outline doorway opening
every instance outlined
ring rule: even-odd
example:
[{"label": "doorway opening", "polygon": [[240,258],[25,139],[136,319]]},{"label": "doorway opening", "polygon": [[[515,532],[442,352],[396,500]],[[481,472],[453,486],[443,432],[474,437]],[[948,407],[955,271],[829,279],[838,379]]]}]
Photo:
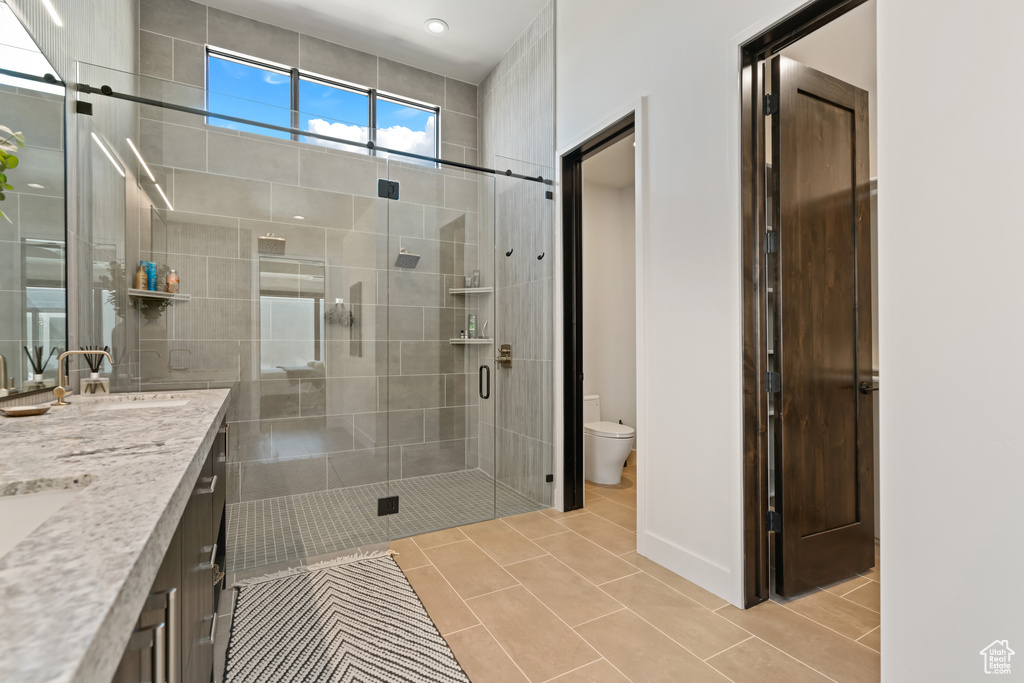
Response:
[{"label": "doorway opening", "polygon": [[875,246],[877,181],[874,139],[875,49],[874,0],[818,0],[742,45],[742,176],[744,311],[743,345],[744,505],[744,603],[748,607],[771,598],[786,600],[841,581],[865,592],[860,602],[877,612],[877,601],[866,597],[877,558],[877,294]]},{"label": "doorway opening", "polygon": [[[595,281],[584,274],[587,269],[609,269],[607,295],[635,304],[635,254],[615,260],[607,249],[584,249],[585,234],[590,234],[592,240],[627,239],[635,246],[635,184],[626,176],[635,174],[635,112],[630,112],[562,156],[563,358],[564,420],[563,503],[565,511],[583,508],[585,489],[584,425],[586,407],[595,411],[595,395],[608,404],[598,418],[615,426],[622,420],[623,433],[603,438],[629,437],[628,430],[637,425],[636,346],[627,337],[636,330],[636,307],[619,320],[617,332],[602,323],[614,324],[612,320],[594,321],[607,303],[600,303]],[[602,200],[613,208],[588,228],[585,221],[585,205],[596,214]],[[584,343],[590,337],[595,364],[584,363]],[[585,389],[591,391],[589,403],[584,401]],[[629,211],[618,211],[630,202]],[[611,316],[613,312],[605,307],[605,316]],[[602,336],[600,345],[592,341]],[[612,357],[619,361],[612,367]],[[589,177],[591,190],[587,191]]]}]

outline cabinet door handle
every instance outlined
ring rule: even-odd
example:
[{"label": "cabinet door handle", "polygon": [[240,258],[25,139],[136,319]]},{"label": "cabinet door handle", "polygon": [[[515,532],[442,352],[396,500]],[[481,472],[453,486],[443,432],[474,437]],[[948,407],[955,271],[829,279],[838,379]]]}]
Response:
[{"label": "cabinet door handle", "polygon": [[217,545],[216,543],[211,546],[209,560],[206,562],[200,564],[199,568],[203,570],[210,569],[214,567],[217,550]]},{"label": "cabinet door handle", "polygon": [[153,640],[151,657],[153,678],[155,683],[167,683],[166,672],[165,633],[165,622],[160,623],[146,628],[139,629],[134,633],[140,633],[151,632]]},{"label": "cabinet door handle", "polygon": [[166,662],[167,683],[180,683],[179,658],[181,633],[177,625],[179,612],[178,601],[179,597],[177,587],[152,594],[166,596],[166,617],[165,622],[170,635],[167,645]]},{"label": "cabinet door handle", "polygon": [[198,642],[201,644],[213,644],[215,641],[217,626],[217,614],[215,613],[209,616],[212,622],[209,635],[208,637],[200,639]]},{"label": "cabinet door handle", "polygon": [[196,493],[201,495],[210,494],[214,493],[217,484],[218,476],[214,474],[211,479],[209,488],[197,490]]}]

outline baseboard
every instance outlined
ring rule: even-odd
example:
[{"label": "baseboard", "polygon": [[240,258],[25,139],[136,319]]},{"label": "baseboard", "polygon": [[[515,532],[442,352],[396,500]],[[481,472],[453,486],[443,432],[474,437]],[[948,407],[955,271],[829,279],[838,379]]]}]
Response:
[{"label": "baseboard", "polygon": [[740,606],[733,598],[735,579],[729,569],[671,543],[655,534],[646,533],[644,539],[644,555],[649,559],[668,569],[698,586],[735,605]]}]

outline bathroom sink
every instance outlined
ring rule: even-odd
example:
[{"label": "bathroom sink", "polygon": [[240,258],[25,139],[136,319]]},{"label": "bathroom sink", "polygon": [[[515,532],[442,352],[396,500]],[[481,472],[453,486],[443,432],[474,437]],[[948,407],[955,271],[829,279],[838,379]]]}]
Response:
[{"label": "bathroom sink", "polygon": [[76,497],[83,489],[79,489],[48,491],[24,494],[0,496],[0,518],[4,521],[0,526],[0,558],[3,556]]},{"label": "bathroom sink", "polygon": [[183,406],[189,403],[189,399],[154,399],[152,400],[139,400],[116,402],[105,402],[89,408],[94,411],[109,411],[169,408]]}]

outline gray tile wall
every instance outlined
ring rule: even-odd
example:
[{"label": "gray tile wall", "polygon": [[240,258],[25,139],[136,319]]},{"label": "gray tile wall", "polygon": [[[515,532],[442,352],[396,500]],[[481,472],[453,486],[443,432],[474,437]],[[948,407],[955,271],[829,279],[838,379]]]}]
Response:
[{"label": "gray tile wall", "polygon": [[139,74],[201,87],[205,85],[205,50],[207,45],[237,52],[370,88],[440,107],[441,158],[475,164],[478,158],[477,86],[459,81],[347,47],[219,10],[191,0],[139,0]]},{"label": "gray tile wall", "polygon": [[[551,504],[552,484],[546,483],[544,476],[553,472],[552,397],[553,386],[552,339],[553,272],[552,247],[553,203],[543,194],[552,187],[497,176],[495,189],[495,246],[499,342],[513,345],[513,369],[498,369],[496,413],[493,418],[481,410],[480,426],[481,468],[492,470],[499,481],[543,504]],[[553,177],[554,153],[554,5],[550,2],[478,87],[481,160],[487,165],[532,176]],[[510,248],[514,251],[510,257],[503,256]]]}]

